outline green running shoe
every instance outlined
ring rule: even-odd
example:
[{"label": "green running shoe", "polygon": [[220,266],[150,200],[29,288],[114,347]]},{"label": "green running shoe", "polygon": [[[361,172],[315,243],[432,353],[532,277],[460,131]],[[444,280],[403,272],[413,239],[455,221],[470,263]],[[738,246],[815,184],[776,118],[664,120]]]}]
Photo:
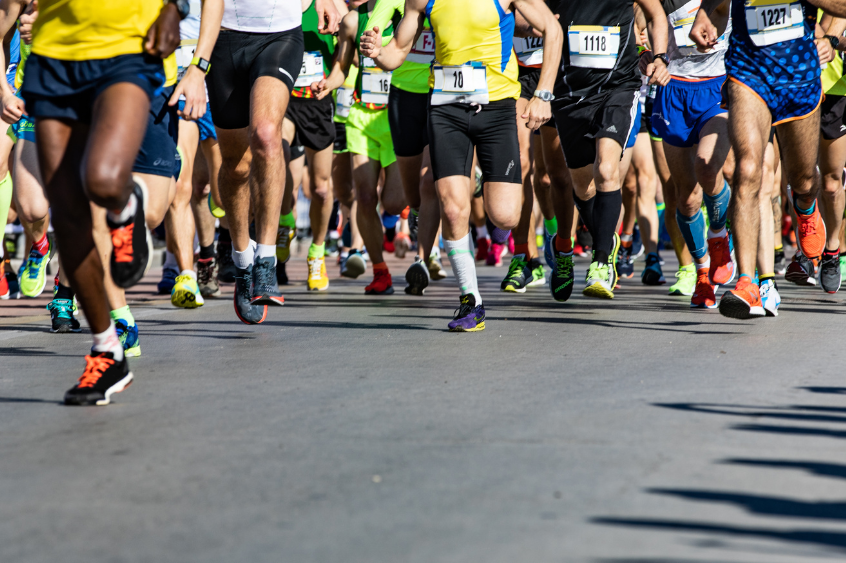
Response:
[{"label": "green running shoe", "polygon": [[531,268],[531,261],[530,263],[531,273],[532,277],[528,284],[529,287],[540,286],[545,285],[546,281],[545,272],[544,266],[536,259],[532,260],[538,264],[533,268]]},{"label": "green running shoe", "polygon": [[47,277],[46,273],[47,267],[50,261],[50,249],[48,248],[47,252],[44,256],[34,248],[32,248],[19,277],[20,281],[20,288],[23,295],[32,298],[38,297],[43,291],[46,285]]},{"label": "green running shoe", "polygon": [[695,264],[692,264],[680,267],[675,275],[677,282],[669,287],[669,295],[677,295],[692,296],[695,290],[697,278]]},{"label": "green running shoe", "polygon": [[608,264],[602,264],[598,262],[592,262],[589,269],[586,282],[586,286],[582,294],[586,296],[607,299],[614,299],[614,290],[615,275],[612,275],[613,267]]},{"label": "green running shoe", "polygon": [[841,255],[839,258],[840,263],[841,281],[842,281],[846,282],[846,256]]},{"label": "green running shoe", "polygon": [[507,274],[501,284],[501,290],[507,292],[524,293],[529,284],[533,279],[532,271],[528,268],[528,263],[524,254],[517,254],[512,257]]},{"label": "green running shoe", "polygon": [[566,253],[559,251],[555,251],[554,255],[553,270],[550,277],[550,292],[554,299],[559,302],[565,302],[570,298],[574,283],[574,277],[573,252]]}]

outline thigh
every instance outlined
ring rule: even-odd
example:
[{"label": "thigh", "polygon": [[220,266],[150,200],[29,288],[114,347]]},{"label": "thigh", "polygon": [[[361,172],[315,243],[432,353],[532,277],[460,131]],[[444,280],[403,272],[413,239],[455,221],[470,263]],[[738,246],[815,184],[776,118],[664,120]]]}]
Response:
[{"label": "thigh", "polygon": [[217,129],[240,129],[249,126],[249,109],[250,95],[249,66],[236,56],[244,47],[244,43],[251,40],[251,35],[232,31],[221,31],[210,60],[213,71],[206,77],[212,121]]},{"label": "thigh", "polygon": [[358,199],[370,197],[375,200],[378,190],[378,183],[381,167],[379,161],[371,158],[366,155],[351,153],[353,185]]},{"label": "thigh", "polygon": [[519,142],[518,138],[515,101],[510,99],[490,104],[480,112],[472,115],[470,133],[483,174],[485,184],[494,182],[509,184],[522,184],[522,175]]},{"label": "thigh", "polygon": [[468,109],[455,105],[432,106],[429,111],[429,125],[430,153],[435,181],[453,176],[464,176],[470,179],[473,163],[473,145],[469,132]]},{"label": "thigh", "polygon": [[725,85],[730,107],[728,126],[731,143],[735,156],[735,177],[739,167],[747,166],[760,168],[768,141],[771,124],[771,115],[769,109],[762,99],[746,86],[731,80]]},{"label": "thigh", "polygon": [[254,130],[268,128],[275,128],[277,138],[281,138],[282,126],[290,96],[290,89],[283,82],[267,76],[258,78],[253,86],[250,97],[250,128]]},{"label": "thigh", "polygon": [[40,118],[36,122],[38,160],[45,191],[52,208],[56,227],[60,229],[64,218],[73,221],[86,218],[90,223],[90,206],[83,189],[80,170],[87,139],[89,126],[79,122],[67,122],[63,120]]},{"label": "thigh", "polygon": [[846,165],[846,135],[837,139],[831,140],[822,139],[820,145],[819,164],[820,170],[823,175],[835,175],[839,176],[843,174],[843,170]]},{"label": "thigh", "polygon": [[813,176],[815,171],[819,155],[820,121],[820,113],[817,109],[807,117],[779,124],[776,128],[780,143],[785,147],[790,147],[790,150],[783,151],[781,155],[784,166],[784,170],[787,175],[788,183],[794,186],[798,186],[802,180]]},{"label": "thigh", "polygon": [[293,88],[302,66],[304,51],[304,44],[302,28],[298,27],[287,31],[264,36],[250,56],[249,82],[253,85],[261,78],[274,79],[285,85],[289,95]]}]

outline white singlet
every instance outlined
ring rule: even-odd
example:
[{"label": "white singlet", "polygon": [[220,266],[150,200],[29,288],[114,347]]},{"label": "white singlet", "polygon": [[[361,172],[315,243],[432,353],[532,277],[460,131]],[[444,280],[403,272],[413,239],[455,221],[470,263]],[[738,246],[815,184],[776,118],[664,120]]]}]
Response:
[{"label": "white singlet", "polygon": [[221,26],[225,28],[236,31],[260,33],[277,33],[296,28],[302,24],[302,0],[224,0],[224,12]]}]

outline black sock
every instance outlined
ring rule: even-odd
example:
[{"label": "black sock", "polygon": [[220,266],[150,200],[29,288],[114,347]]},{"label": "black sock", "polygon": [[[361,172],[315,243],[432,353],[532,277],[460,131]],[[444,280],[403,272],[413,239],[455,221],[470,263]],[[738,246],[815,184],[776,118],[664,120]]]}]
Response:
[{"label": "black sock", "polygon": [[219,230],[218,242],[229,243],[231,244],[231,238],[229,230],[221,227]]},{"label": "black sock", "polygon": [[215,257],[215,251],[214,244],[207,246],[201,246],[199,256],[200,259],[207,259]]},{"label": "black sock", "polygon": [[535,258],[531,258],[528,262],[528,266],[532,271],[541,265],[540,259],[536,257]]},{"label": "black sock", "polygon": [[622,207],[622,193],[620,189],[612,192],[597,192],[593,209],[593,221],[595,226],[594,239],[595,261],[608,265],[610,251],[613,251],[614,235]]},{"label": "black sock", "polygon": [[593,226],[595,196],[587,200],[582,200],[574,194],[574,201],[580,217],[593,238],[594,238],[594,243],[596,237]]},{"label": "black sock", "polygon": [[71,287],[65,286],[60,283],[57,283],[57,289],[54,299],[61,299],[74,300],[74,293]]},{"label": "black sock", "polygon": [[350,247],[352,239],[351,226],[351,222],[347,221],[342,231],[342,245],[345,247]]},{"label": "black sock", "polygon": [[826,247],[824,250],[823,255],[829,257],[837,257],[840,255],[839,250],[839,248],[834,250],[830,250]]}]

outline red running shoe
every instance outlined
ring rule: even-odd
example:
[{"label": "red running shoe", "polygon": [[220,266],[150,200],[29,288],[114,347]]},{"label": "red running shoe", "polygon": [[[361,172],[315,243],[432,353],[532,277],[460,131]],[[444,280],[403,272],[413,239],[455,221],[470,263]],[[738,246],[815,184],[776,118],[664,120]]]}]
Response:
[{"label": "red running shoe", "polygon": [[734,262],[731,255],[729,236],[727,233],[724,237],[708,238],[708,249],[710,257],[710,264],[709,277],[712,284],[717,285],[728,285],[734,279],[736,271]]},{"label": "red running shoe", "polygon": [[717,307],[716,299],[714,291],[714,287],[709,280],[709,274],[704,269],[697,272],[697,279],[694,292],[691,298],[690,308],[703,308],[712,309]]},{"label": "red running shoe", "polygon": [[489,255],[489,243],[487,237],[483,237],[476,240],[476,248],[475,261],[486,261]]},{"label": "red running shoe", "polygon": [[365,294],[370,295],[390,295],[394,293],[394,290],[392,286],[392,279],[388,269],[387,268],[374,270],[374,279],[372,283],[365,287]]}]

